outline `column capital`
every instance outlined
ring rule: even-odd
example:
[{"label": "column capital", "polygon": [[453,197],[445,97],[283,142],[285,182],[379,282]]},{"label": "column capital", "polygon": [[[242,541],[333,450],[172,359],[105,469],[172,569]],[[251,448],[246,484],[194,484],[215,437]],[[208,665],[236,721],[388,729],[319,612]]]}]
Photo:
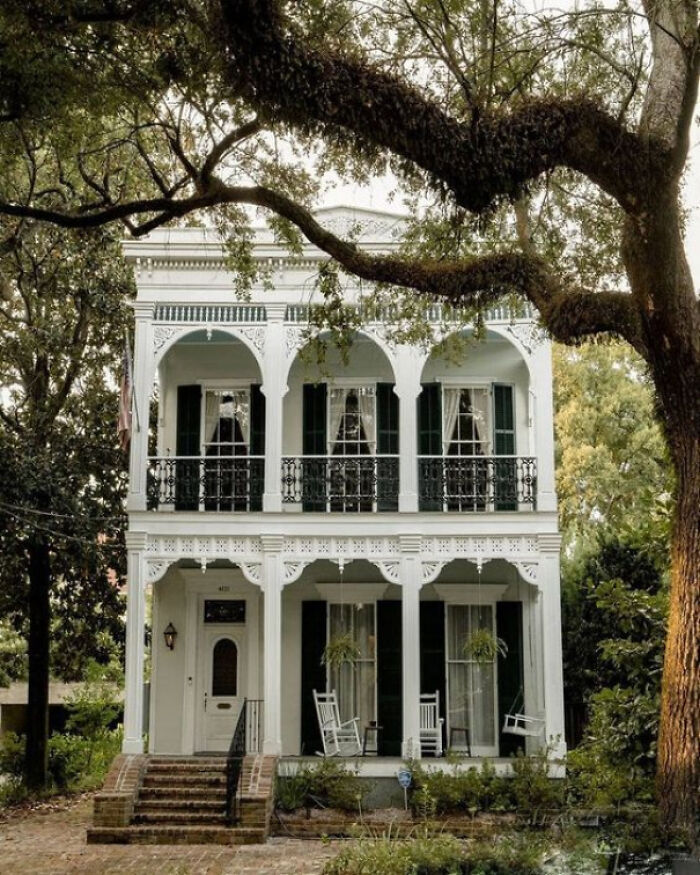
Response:
[{"label": "column capital", "polygon": [[560,533],[551,533],[549,534],[540,534],[538,537],[538,549],[540,553],[559,553],[561,549],[562,537]]},{"label": "column capital", "polygon": [[146,532],[128,530],[125,534],[125,543],[128,550],[145,550],[147,542],[147,536]]},{"label": "column capital", "polygon": [[152,319],[154,312],[154,304],[151,302],[136,301],[131,304],[136,319]]},{"label": "column capital", "polygon": [[415,554],[420,553],[422,546],[422,536],[415,534],[404,534],[399,536],[400,553],[410,553]]},{"label": "column capital", "polygon": [[284,536],[276,534],[261,534],[260,537],[263,553],[282,553],[284,546]]}]

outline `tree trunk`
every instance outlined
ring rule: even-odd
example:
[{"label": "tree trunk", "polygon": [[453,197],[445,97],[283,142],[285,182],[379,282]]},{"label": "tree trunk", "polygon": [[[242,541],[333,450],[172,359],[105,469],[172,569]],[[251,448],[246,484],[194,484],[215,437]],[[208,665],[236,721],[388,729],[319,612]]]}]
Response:
[{"label": "tree trunk", "polygon": [[700,435],[694,434],[674,442],[676,447],[675,459],[678,470],[677,503],[671,554],[671,582],[668,627],[663,673],[661,719],[658,756],[657,787],[662,825],[681,833],[695,845],[700,837],[698,831],[700,784]]},{"label": "tree trunk", "polygon": [[47,782],[48,765],[50,622],[50,560],[48,543],[41,537],[35,535],[29,545],[29,620],[28,663],[29,669],[27,727],[27,739],[25,763],[25,781],[29,789],[39,790],[45,787]]}]

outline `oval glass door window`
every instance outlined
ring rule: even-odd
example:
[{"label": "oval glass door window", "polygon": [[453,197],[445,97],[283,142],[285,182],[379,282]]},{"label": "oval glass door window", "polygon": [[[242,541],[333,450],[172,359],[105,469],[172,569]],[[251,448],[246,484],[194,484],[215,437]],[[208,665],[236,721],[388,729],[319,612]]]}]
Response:
[{"label": "oval glass door window", "polygon": [[228,696],[235,697],[237,693],[238,650],[235,642],[227,638],[223,638],[216,643],[213,649],[212,660],[212,696]]}]

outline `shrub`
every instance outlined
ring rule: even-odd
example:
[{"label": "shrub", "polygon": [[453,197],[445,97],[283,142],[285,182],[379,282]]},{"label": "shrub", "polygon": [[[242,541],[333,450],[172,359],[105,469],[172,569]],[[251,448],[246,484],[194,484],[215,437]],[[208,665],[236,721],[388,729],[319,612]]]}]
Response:
[{"label": "shrub", "polygon": [[543,871],[541,864],[543,853],[541,841],[533,841],[532,837],[517,834],[505,835],[494,841],[465,843],[448,834],[432,835],[427,831],[406,839],[392,839],[390,834],[362,838],[355,844],[345,849],[324,867],[323,875],[365,875],[370,872],[385,875],[481,875],[540,875]]},{"label": "shrub", "polygon": [[119,751],[121,744],[121,731],[104,732],[92,738],[85,738],[71,734],[53,734],[49,740],[49,771],[51,782],[57,790],[76,790],[91,789],[101,784],[112,760]]},{"label": "shrub", "polygon": [[276,785],[277,803],[282,810],[294,810],[301,807],[335,808],[347,811],[356,811],[362,807],[363,801],[370,789],[368,782],[361,780],[352,768],[336,760],[324,758],[317,765],[304,767],[295,773],[279,777]]},{"label": "shrub", "polygon": [[428,772],[415,763],[411,766],[413,778],[411,801],[414,814],[421,816],[418,806],[423,794],[427,794],[433,801],[435,813],[442,814],[452,812],[467,812],[474,814],[479,811],[503,811],[512,807],[509,785],[511,779],[497,776],[494,767],[487,760],[480,769],[473,767],[465,769],[456,764],[452,772]]},{"label": "shrub", "polygon": [[521,753],[511,760],[513,775],[509,783],[509,789],[515,806],[518,811],[526,811],[534,814],[541,811],[561,808],[564,802],[564,782],[560,780],[554,780],[549,777],[549,765],[546,753],[532,756],[526,756]]}]

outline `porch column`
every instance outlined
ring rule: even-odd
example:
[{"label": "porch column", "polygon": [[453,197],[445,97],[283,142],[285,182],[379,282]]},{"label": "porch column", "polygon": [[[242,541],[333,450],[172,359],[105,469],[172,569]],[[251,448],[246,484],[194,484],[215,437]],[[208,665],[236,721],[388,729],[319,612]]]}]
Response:
[{"label": "porch column", "polygon": [[265,340],[262,393],[265,397],[265,461],[263,511],[281,511],[281,466],[283,435],[283,398],[286,393],[285,376],[286,360],[284,354],[284,319],[286,311],[286,304],[266,304],[267,322]]},{"label": "porch column", "polygon": [[124,735],[122,749],[124,753],[139,754],[143,752],[143,695],[145,599],[145,560],[146,534],[142,532],[127,531],[125,536],[127,549],[127,602],[124,705]]},{"label": "porch column", "polygon": [[282,585],[282,552],[284,544],[283,535],[261,535],[263,554],[263,565],[262,574],[264,597],[263,644],[264,729],[263,754],[280,755],[282,746],[281,737],[281,607]]},{"label": "porch column", "polygon": [[153,304],[135,303],[133,307],[135,312],[135,324],[133,358],[132,417],[132,432],[130,446],[130,461],[129,492],[127,502],[127,511],[135,511],[146,510],[146,494],[148,451],[148,432],[150,400],[154,377],[152,343],[151,339]]},{"label": "porch column", "polygon": [[553,747],[553,753],[556,758],[563,757],[566,752],[564,712],[562,648],[560,592],[560,552],[561,536],[557,534],[539,535],[540,565],[538,579],[538,584],[542,594],[542,614],[543,677],[545,712],[545,741]]},{"label": "porch column", "polygon": [[397,352],[397,367],[395,391],[399,399],[399,512],[418,512],[418,471],[417,398],[421,391],[420,380],[421,364],[416,355],[415,350],[401,346]]},{"label": "porch column", "polygon": [[420,593],[422,582],[422,568],[420,558],[421,536],[405,535],[400,537],[401,558],[400,563],[400,576],[402,591],[402,678],[403,732],[402,757],[419,759],[421,755],[420,738]]}]

